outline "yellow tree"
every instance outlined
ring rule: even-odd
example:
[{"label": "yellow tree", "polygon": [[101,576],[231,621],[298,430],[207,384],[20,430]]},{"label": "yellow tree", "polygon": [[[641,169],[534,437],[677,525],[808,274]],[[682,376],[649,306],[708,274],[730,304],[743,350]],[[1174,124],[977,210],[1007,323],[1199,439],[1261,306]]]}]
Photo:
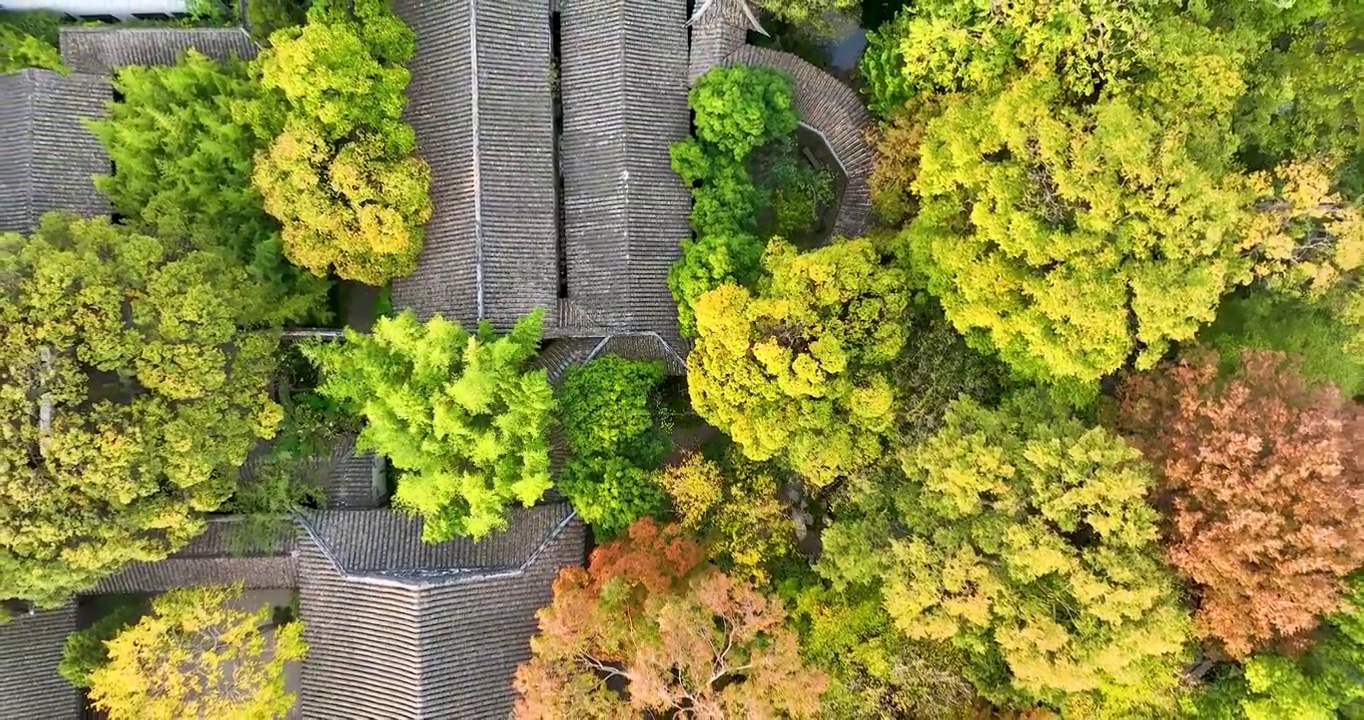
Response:
[{"label": "yellow tree", "polygon": [[886,263],[870,240],[844,241],[804,254],[781,240],[772,241],[762,261],[770,277],[761,282],[756,293],[729,283],[704,294],[696,304],[698,340],[690,359],[690,394],[697,413],[732,436],[749,459],[761,461],[779,457],[814,485],[822,487],[874,463],[884,453],[884,439],[895,423],[894,392],[885,367],[904,347],[909,294],[903,273]]},{"label": "yellow tree", "polygon": [[266,605],[253,612],[238,608],[243,588],[238,586],[174,590],[152,600],[152,612],[107,642],[108,662],[90,674],[90,698],[97,708],[108,713],[110,720],[179,720],[183,718],[232,718],[236,720],[270,720],[286,716],[296,697],[285,689],[285,665],[305,655],[301,623],[292,622],[270,627],[271,606]]}]

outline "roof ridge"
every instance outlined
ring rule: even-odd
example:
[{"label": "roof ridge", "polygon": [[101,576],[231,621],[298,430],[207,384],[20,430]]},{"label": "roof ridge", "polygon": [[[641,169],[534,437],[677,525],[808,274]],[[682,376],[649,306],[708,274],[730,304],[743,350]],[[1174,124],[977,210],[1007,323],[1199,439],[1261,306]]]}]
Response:
[{"label": "roof ridge", "polygon": [[482,221],[482,192],[480,133],[479,59],[478,36],[478,0],[470,0],[469,5],[470,11],[469,26],[471,114],[471,153],[473,188],[475,259],[475,281],[477,314],[480,322],[487,317],[485,309],[484,270],[484,243]]}]

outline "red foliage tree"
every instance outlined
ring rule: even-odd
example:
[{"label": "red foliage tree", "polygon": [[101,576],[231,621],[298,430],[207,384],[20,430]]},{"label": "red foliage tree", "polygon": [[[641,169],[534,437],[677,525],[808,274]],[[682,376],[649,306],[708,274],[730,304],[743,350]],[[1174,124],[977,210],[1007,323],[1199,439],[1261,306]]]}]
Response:
[{"label": "red foliage tree", "polygon": [[703,549],[673,526],[661,528],[647,518],[631,526],[627,537],[602,546],[593,553],[588,569],[568,568],[555,580],[553,605],[539,612],[541,634],[532,641],[533,658],[516,672],[518,719],[599,718],[634,718],[649,713],[662,717],[681,710],[688,718],[813,718],[819,711],[819,697],[827,683],[823,675],[802,666],[795,633],[786,626],[782,604],[703,562]]},{"label": "red foliage tree", "polygon": [[1219,640],[1228,655],[1239,658],[1269,642],[1292,650],[1317,623],[1319,615],[1339,608],[1344,576],[1364,564],[1364,447],[1364,414],[1332,385],[1311,385],[1283,353],[1246,351],[1234,373],[1223,376],[1214,354],[1198,350],[1179,363],[1127,379],[1119,390],[1118,427],[1156,464],[1162,475],[1159,500],[1169,519],[1167,546],[1169,560],[1197,585],[1196,629],[1201,637]]}]

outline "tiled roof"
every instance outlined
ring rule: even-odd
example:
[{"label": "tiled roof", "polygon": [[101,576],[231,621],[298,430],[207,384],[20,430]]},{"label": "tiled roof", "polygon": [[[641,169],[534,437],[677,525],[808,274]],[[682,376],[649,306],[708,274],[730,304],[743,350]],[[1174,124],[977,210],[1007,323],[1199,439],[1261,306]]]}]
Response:
[{"label": "tiled roof", "polygon": [[131,65],[162,66],[175,64],[188,48],[192,47],[211,59],[222,61],[235,57],[245,60],[254,58],[259,48],[243,28],[128,28],[115,27],[63,27],[60,31],[60,49],[62,62],[75,72],[110,76],[120,68]]},{"label": "tiled roof", "polygon": [[529,555],[567,519],[572,510],[565,504],[552,504],[511,511],[512,522],[507,530],[497,532],[480,541],[461,539],[434,544],[421,541],[422,521],[418,517],[385,509],[361,510],[331,510],[304,512],[299,521],[307,533],[347,576],[357,578],[389,579],[419,587],[460,576],[508,572],[526,563]]},{"label": "tiled roof", "polygon": [[61,75],[52,71],[31,69],[0,75],[0,231],[30,232],[44,212],[61,209],[85,216],[109,214],[109,206],[93,185],[91,175],[109,173],[109,161],[98,141],[83,125],[83,119],[101,116],[104,104],[112,95],[105,79],[80,75]]},{"label": "tiled roof", "polygon": [[86,594],[148,593],[186,587],[241,582],[249,589],[290,588],[297,585],[296,528],[293,523],[284,518],[280,520],[271,541],[263,548],[249,548],[244,535],[244,519],[236,517],[215,517],[208,520],[205,532],[195,538],[184,548],[161,562],[134,562],[117,573],[104,579]]},{"label": "tiled roof", "polygon": [[[309,516],[304,525],[313,529],[302,544],[301,614],[310,651],[304,662],[298,710],[303,718],[507,718],[512,704],[511,680],[515,667],[529,657],[529,639],[536,633],[535,611],[551,601],[551,582],[560,568],[584,562],[585,530],[564,504],[515,511],[504,545],[483,550],[464,540],[423,552],[414,543],[420,531],[389,511],[349,511]],[[394,580],[363,572],[380,557],[397,559],[396,565],[446,571],[442,581]]]},{"label": "tiled roof", "polygon": [[574,335],[605,335],[621,331],[676,334],[676,308],[667,284],[668,269],[681,254],[680,241],[689,235],[690,194],[670,165],[669,146],[688,137],[691,116],[687,104],[687,0],[597,0],[564,3],[561,22],[562,56],[561,78],[563,109],[562,159],[565,248],[568,292]]},{"label": "tiled roof", "polygon": [[484,318],[503,330],[538,306],[547,309],[550,322],[556,316],[558,281],[557,215],[549,0],[494,2],[475,0],[394,0],[393,9],[416,32],[416,48],[404,117],[416,130],[418,153],[431,166],[433,214],[425,229],[425,242],[414,273],[393,282],[394,306],[412,308],[422,319],[438,313],[467,327]]},{"label": "tiled roof", "polygon": [[57,610],[38,610],[33,615],[21,614],[0,626],[0,720],[74,720],[81,716],[81,698],[79,692],[56,672],[66,636],[77,629],[76,605],[69,604]]},{"label": "tiled roof", "polygon": [[724,59],[745,44],[749,23],[740,6],[744,0],[712,0],[708,6],[702,7],[706,0],[694,0],[697,4],[698,15],[692,19],[690,46],[689,82],[693,83],[710,68],[721,63]]},{"label": "tiled roof", "polygon": [[866,140],[866,132],[871,125],[872,119],[857,93],[833,76],[790,53],[745,44],[722,61],[726,65],[746,64],[778,70],[793,78],[794,102],[802,124],[820,134],[840,163],[847,180],[834,230],[836,234],[851,237],[861,236],[865,231],[871,216],[869,180],[875,153]]}]

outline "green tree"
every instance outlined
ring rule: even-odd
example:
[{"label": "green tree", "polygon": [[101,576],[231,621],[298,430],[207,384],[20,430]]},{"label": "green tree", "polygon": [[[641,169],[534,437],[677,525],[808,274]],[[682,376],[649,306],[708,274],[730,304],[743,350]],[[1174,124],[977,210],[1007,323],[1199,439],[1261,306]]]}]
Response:
[{"label": "green tree", "polygon": [[669,440],[661,428],[656,410],[656,390],[665,377],[662,362],[634,361],[611,354],[569,369],[557,394],[561,420],[572,457],[565,466],[558,486],[584,520],[592,525],[600,538],[610,538],[644,515],[658,516],[667,510],[667,497],[651,476],[667,449]]},{"label": "green tree", "polygon": [[997,410],[987,410],[968,398],[953,403],[942,428],[925,442],[901,453],[903,475],[858,484],[825,533],[820,570],[840,588],[850,585],[880,585],[885,606],[896,625],[912,639],[949,642],[969,656],[968,673],[982,695],[999,704],[1020,707],[1043,702],[1076,717],[1135,716],[1170,712],[1191,629],[1187,610],[1180,606],[1175,575],[1164,563],[1158,543],[1158,513],[1146,502],[1155,474],[1134,449],[1106,430],[1088,425],[1037,393],[1014,395]]},{"label": "green tree", "polygon": [[695,336],[695,303],[706,292],[727,283],[750,287],[755,284],[760,273],[760,261],[764,246],[754,235],[711,232],[694,239],[682,240],[682,256],[670,269],[668,283],[677,306],[680,331],[687,336]]},{"label": "green tree", "polygon": [[689,357],[689,388],[695,410],[709,422],[732,436],[748,458],[760,461],[779,457],[818,488],[869,466],[883,456],[886,437],[894,426],[894,392],[885,365],[895,358],[905,342],[908,296],[904,274],[882,262],[881,254],[870,240],[843,241],[808,253],[799,253],[785,241],[773,240],[762,259],[770,277],[760,282],[756,292],[728,283],[704,294],[696,304],[698,343]]},{"label": "green tree", "polygon": [[783,21],[796,25],[822,25],[826,14],[834,12],[855,12],[859,5],[858,0],[759,0],[758,4],[765,10]]},{"label": "green tree", "polygon": [[1356,397],[1364,392],[1364,356],[1350,345],[1359,336],[1359,328],[1348,324],[1343,317],[1345,297],[1336,294],[1317,302],[1271,293],[1261,292],[1235,296],[1222,302],[1216,321],[1201,332],[1198,338],[1202,343],[1218,351],[1226,364],[1238,360],[1243,350],[1273,350],[1291,354],[1302,358],[1301,373],[1310,379],[1327,381],[1337,385],[1346,397]]},{"label": "green tree", "polygon": [[988,407],[994,405],[1013,385],[1006,367],[995,358],[973,350],[944,317],[938,307],[917,308],[913,332],[908,337],[903,353],[894,363],[893,383],[897,393],[896,411],[898,432],[902,438],[914,442],[924,439],[937,431],[951,402],[964,395]]},{"label": "green tree", "polygon": [[300,26],[305,23],[309,2],[305,0],[247,0],[246,11],[247,24],[253,38],[259,43],[266,43],[274,32],[281,29]]},{"label": "green tree", "polygon": [[370,336],[347,329],[343,343],[309,345],[304,351],[320,368],[324,381],[317,391],[366,421],[357,445],[383,454],[403,473],[393,499],[395,505],[418,514],[424,519],[423,538],[432,543],[460,536],[480,538],[507,525],[505,506],[513,500],[529,507],[550,487],[548,429],[555,400],[544,371],[525,372],[523,365],[537,351],[542,331],[542,311],[537,311],[518,322],[511,332],[501,337],[485,322],[473,334],[437,316],[421,324],[411,312],[378,319]]},{"label": "green tree", "polygon": [[158,235],[184,240],[199,249],[223,249],[245,264],[253,279],[268,289],[269,320],[279,323],[311,320],[324,311],[329,282],[296,269],[285,259],[278,224],[264,210],[261,196],[250,183],[253,156],[268,145],[277,130],[273,111],[253,112],[258,104],[270,106],[272,101],[248,75],[245,63],[235,60],[220,64],[191,49],[176,65],[164,67],[129,66],[119,71],[114,83],[122,98],[109,106],[106,118],[88,123],[110,156],[115,170],[112,176],[97,176],[95,182],[119,214],[141,223]]},{"label": "green tree", "polygon": [[827,672],[831,686],[822,698],[824,716],[849,720],[881,720],[886,717],[943,720],[975,717],[976,693],[963,672],[965,657],[963,652],[941,642],[911,640],[894,625],[875,588],[860,587],[834,591],[816,578],[784,578],[783,582],[793,623],[800,634],[802,655],[808,663]]},{"label": "green tree", "polygon": [[0,22],[0,74],[31,68],[45,69],[63,72],[67,71],[61,60],[57,48],[47,41],[29,34],[18,28]]},{"label": "green tree", "polygon": [[774,139],[789,135],[795,131],[799,119],[794,106],[791,79],[783,73],[772,69],[743,65],[729,67],[719,66],[708,71],[696,81],[689,94],[689,103],[694,113],[695,138],[737,161],[743,161],[754,149]]},{"label": "green tree", "polygon": [[1212,320],[1220,296],[1248,273],[1234,235],[1243,223],[1244,196],[1238,183],[1208,169],[1158,113],[1146,113],[1124,98],[1104,98],[1087,110],[1070,110],[1062,104],[1063,87],[1056,78],[1027,76],[997,94],[973,95],[950,105],[927,128],[916,186],[921,198],[920,212],[906,230],[914,265],[926,273],[929,286],[956,327],[978,343],[986,343],[1020,374],[1038,379],[1092,382],[1135,359],[1138,368],[1151,367],[1174,342],[1191,339],[1201,325]]},{"label": "green tree", "polygon": [[259,157],[252,178],[268,212],[282,222],[284,251],[291,261],[320,275],[332,270],[340,277],[377,285],[412,271],[421,245],[421,226],[430,218],[429,167],[413,155],[416,134],[401,118],[410,73],[404,67],[415,51],[414,35],[382,0],[359,0],[354,3],[318,3],[309,12],[307,25],[279,30],[271,38],[271,47],[256,58],[262,86],[282,96],[287,107],[284,129]]},{"label": "green tree", "polygon": [[657,481],[670,497],[682,526],[704,540],[711,556],[723,570],[765,586],[771,580],[769,568],[793,558],[796,548],[793,526],[786,506],[778,497],[781,475],[770,466],[748,460],[731,448],[718,463],[699,454],[691,454],[659,473]]},{"label": "green tree", "polygon": [[0,595],[56,604],[130,562],[162,560],[203,530],[202,514],[217,509],[234,491],[237,470],[256,441],[273,434],[281,411],[266,393],[278,336],[272,331],[247,329],[263,312],[246,270],[214,252],[187,251],[103,219],[83,220],[56,213],[47,215],[33,235],[0,234],[0,327],[0,416],[5,417],[0,453]]},{"label": "green tree", "polygon": [[268,604],[253,612],[234,608],[243,593],[241,583],[236,586],[176,589],[152,599],[151,612],[107,642],[108,661],[89,675],[90,699],[95,707],[107,713],[110,720],[177,720],[181,718],[231,717],[246,720],[274,720],[286,717],[296,698],[285,689],[285,665],[302,659],[307,650],[298,621],[270,627],[271,609]]}]

